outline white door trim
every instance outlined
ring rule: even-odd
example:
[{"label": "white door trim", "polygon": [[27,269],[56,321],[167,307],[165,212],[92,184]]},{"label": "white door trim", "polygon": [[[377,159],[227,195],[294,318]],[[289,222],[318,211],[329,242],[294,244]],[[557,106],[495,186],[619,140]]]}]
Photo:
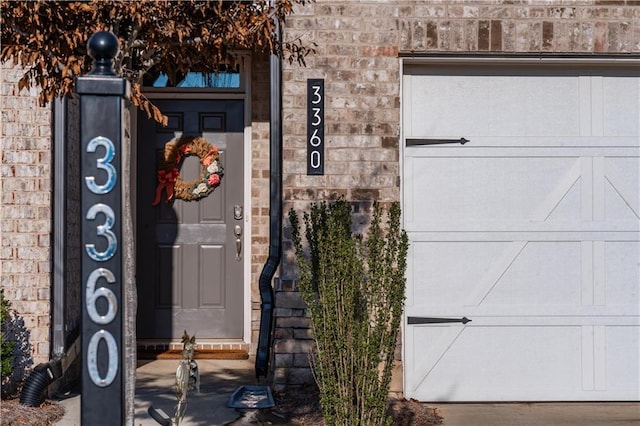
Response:
[{"label": "white door trim", "polygon": [[[160,88],[144,88],[144,95],[149,99],[192,99],[196,100],[237,99],[244,101],[244,123],[243,138],[245,146],[244,153],[244,195],[243,254],[245,258],[243,276],[244,299],[243,304],[244,313],[243,336],[242,341],[247,344],[251,344],[252,329],[251,292],[252,226],[251,180],[252,172],[252,115],[251,94],[252,90],[251,83],[251,56],[242,54],[241,67],[241,89],[216,91],[215,89],[204,89],[196,90],[192,89]],[[137,116],[135,107],[132,107],[131,122],[132,156],[131,160],[132,164],[136,164],[137,143]],[[132,189],[132,202],[133,216],[135,220],[136,202],[135,185]],[[136,182],[136,168],[132,166],[131,181]]]}]

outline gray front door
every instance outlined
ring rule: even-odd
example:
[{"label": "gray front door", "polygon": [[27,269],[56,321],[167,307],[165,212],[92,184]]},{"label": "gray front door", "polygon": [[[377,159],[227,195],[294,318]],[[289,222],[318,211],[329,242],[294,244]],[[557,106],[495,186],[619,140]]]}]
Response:
[{"label": "gray front door", "polygon": [[[169,118],[169,125],[164,127],[146,118],[145,114],[139,113],[137,143],[137,214],[136,235],[138,305],[137,334],[139,339],[179,339],[184,330],[200,339],[234,339],[243,337],[243,272],[244,252],[235,233],[243,233],[243,149],[243,100],[163,100],[154,102]],[[158,155],[173,137],[199,135],[219,149],[224,175],[220,186],[207,197],[192,201],[176,199],[166,204],[164,194],[160,205],[153,206],[157,183]],[[183,160],[180,175],[186,181],[196,179],[202,168],[198,156],[190,155]]]}]

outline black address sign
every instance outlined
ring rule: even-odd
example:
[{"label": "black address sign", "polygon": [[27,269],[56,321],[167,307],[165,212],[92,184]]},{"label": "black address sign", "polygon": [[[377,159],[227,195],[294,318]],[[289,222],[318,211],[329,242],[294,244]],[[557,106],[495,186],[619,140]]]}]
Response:
[{"label": "black address sign", "polygon": [[324,175],[324,79],[309,79],[307,82],[307,175]]}]

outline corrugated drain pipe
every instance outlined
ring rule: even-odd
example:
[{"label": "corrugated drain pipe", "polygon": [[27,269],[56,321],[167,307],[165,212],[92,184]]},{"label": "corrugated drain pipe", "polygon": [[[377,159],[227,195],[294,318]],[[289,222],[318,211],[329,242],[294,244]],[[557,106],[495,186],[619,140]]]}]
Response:
[{"label": "corrugated drain pipe", "polygon": [[62,364],[60,360],[53,360],[47,363],[41,363],[34,368],[26,380],[23,386],[20,397],[20,404],[32,407],[38,407],[44,401],[44,392],[49,385],[62,376]]},{"label": "corrugated drain pipe", "polygon": [[[269,370],[269,363],[272,340],[274,299],[274,293],[271,282],[281,260],[282,194],[282,111],[281,106],[282,95],[281,84],[282,70],[280,57],[276,54],[271,54],[270,59],[270,214],[270,240],[268,258],[259,277],[259,290],[261,298],[261,316],[258,345],[255,364],[256,377],[267,377]],[[279,24],[276,29],[279,41],[281,36]]]}]

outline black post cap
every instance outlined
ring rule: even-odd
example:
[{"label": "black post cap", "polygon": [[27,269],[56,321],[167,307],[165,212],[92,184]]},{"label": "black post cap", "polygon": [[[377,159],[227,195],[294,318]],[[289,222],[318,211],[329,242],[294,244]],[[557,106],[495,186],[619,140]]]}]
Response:
[{"label": "black post cap", "polygon": [[89,39],[87,45],[88,54],[93,58],[93,70],[88,74],[93,75],[115,76],[116,74],[112,66],[113,60],[119,51],[119,45],[117,37],[113,33],[106,31],[101,31],[93,34]]}]

